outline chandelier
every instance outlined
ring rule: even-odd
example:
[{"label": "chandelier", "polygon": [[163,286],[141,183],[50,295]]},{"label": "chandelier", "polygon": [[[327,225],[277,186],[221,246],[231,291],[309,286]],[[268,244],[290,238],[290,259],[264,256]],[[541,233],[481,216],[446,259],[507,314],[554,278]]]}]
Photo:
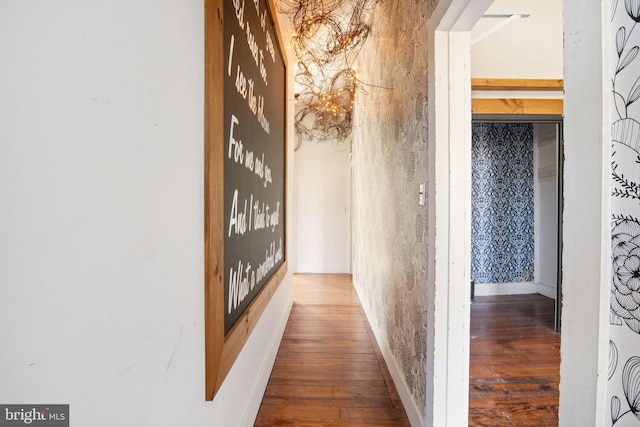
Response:
[{"label": "chandelier", "polygon": [[303,140],[327,140],[344,141],[350,135],[352,127],[352,114],[356,89],[362,89],[353,67],[357,56],[371,30],[368,20],[371,11],[380,0],[280,0],[279,10],[290,17],[294,31],[291,42],[298,59],[296,74],[296,98],[295,129],[298,137],[296,143],[296,150]]}]

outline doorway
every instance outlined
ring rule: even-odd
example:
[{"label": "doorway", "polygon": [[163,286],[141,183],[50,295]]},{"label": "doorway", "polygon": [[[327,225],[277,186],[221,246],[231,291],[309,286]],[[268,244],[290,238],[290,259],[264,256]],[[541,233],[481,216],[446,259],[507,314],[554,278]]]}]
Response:
[{"label": "doorway", "polygon": [[558,202],[562,177],[558,173],[561,118],[504,116],[473,117],[471,146],[472,180],[471,275],[475,282],[476,295],[471,306],[470,331],[469,425],[557,425],[559,397],[560,336],[554,328],[559,326],[555,320],[560,308],[557,285],[561,234],[557,225],[561,216]]},{"label": "doorway", "polygon": [[[610,126],[606,119],[611,111],[610,99],[604,88],[611,84],[605,64],[608,52],[601,41],[609,39],[609,11],[598,2],[563,2],[565,91],[563,132],[565,159],[565,199],[563,205],[563,273],[562,352],[560,393],[562,404],[559,409],[560,425],[591,425],[605,419],[607,392],[607,356],[609,312],[610,258],[602,249],[610,246],[610,184],[610,146],[602,143],[609,138]],[[437,248],[431,253],[435,264],[434,297],[432,305],[444,308],[430,317],[436,331],[443,331],[430,348],[434,351],[434,366],[433,383],[442,392],[429,403],[436,425],[465,425],[468,413],[460,404],[468,390],[466,360],[468,364],[468,317],[470,304],[460,303],[459,296],[466,296],[470,275],[464,268],[467,236],[464,230],[470,230],[466,217],[468,196],[465,192],[470,179],[464,169],[470,162],[465,156],[471,136],[455,124],[471,122],[469,31],[491,3],[453,0],[440,4],[430,21],[433,32],[430,90],[430,110],[434,146],[430,154],[430,165],[434,169],[433,198],[441,203],[432,210]]]},{"label": "doorway", "polygon": [[562,199],[562,116],[474,115],[472,123],[472,200],[471,255],[472,301],[475,296],[533,294],[539,294],[554,300],[554,329],[560,333],[561,297]]},{"label": "doorway", "polygon": [[295,257],[292,270],[297,273],[317,273],[334,274],[351,273],[351,159],[349,142],[325,141],[321,142],[303,141],[294,153],[294,179],[295,183],[293,195],[294,216],[295,220],[293,234]]}]

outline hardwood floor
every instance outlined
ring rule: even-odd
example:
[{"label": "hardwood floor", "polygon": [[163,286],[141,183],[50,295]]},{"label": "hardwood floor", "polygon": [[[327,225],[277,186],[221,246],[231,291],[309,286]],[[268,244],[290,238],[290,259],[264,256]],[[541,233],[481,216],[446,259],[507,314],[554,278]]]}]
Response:
[{"label": "hardwood floor", "polygon": [[[351,275],[295,275],[294,280],[294,305],[255,425],[259,427],[286,426],[310,427],[331,426],[409,426],[406,414],[351,283]],[[557,426],[560,336],[553,331],[554,305],[553,300],[537,295],[477,297],[471,308],[471,321],[469,426]]]},{"label": "hardwood floor", "polygon": [[294,275],[294,304],[262,404],[255,423],[256,427],[283,426],[313,427],[327,426],[410,426],[405,412],[351,283],[351,275]]},{"label": "hardwood floor", "polygon": [[559,371],[560,357],[560,335],[553,331],[554,313],[554,301],[540,295],[514,295],[510,296],[476,297],[471,309],[471,325],[469,426],[558,426]]}]

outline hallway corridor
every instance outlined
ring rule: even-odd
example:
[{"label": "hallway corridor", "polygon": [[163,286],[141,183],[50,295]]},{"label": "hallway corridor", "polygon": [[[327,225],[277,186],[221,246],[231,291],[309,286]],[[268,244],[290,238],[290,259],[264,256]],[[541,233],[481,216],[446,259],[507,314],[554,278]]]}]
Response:
[{"label": "hallway corridor", "polygon": [[351,282],[351,275],[327,275],[305,274],[294,276],[294,303],[266,392],[255,423],[256,427],[281,426],[394,426],[409,427],[409,423],[403,407]]}]

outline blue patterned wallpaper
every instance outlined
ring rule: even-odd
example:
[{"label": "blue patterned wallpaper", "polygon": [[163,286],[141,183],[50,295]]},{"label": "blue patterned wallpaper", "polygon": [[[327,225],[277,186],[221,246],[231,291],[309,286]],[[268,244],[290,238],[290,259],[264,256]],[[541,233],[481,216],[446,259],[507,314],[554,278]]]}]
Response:
[{"label": "blue patterned wallpaper", "polygon": [[474,123],[472,129],[472,277],[477,283],[503,283],[532,281],[534,261],[534,226],[533,125],[524,123]]}]

